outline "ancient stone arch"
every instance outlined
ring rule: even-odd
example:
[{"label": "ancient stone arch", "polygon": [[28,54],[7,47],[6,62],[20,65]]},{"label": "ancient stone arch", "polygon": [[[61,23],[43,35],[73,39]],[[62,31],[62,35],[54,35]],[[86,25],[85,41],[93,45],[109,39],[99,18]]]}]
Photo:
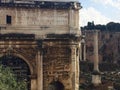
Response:
[{"label": "ancient stone arch", "polygon": [[48,86],[48,90],[64,90],[64,85],[58,80],[56,81],[52,81]]},{"label": "ancient stone arch", "polygon": [[[38,87],[34,85],[38,84],[37,83],[37,63],[36,65],[37,61],[36,63],[37,55],[39,50],[37,49],[35,41],[31,40],[27,40],[25,39],[21,41],[21,39],[17,38],[15,34],[12,38],[11,36],[12,39],[10,39],[10,37],[4,41],[5,38],[0,40],[0,57],[2,57],[6,55],[14,56],[17,57],[21,58],[24,62],[26,62],[29,67],[30,71],[30,76],[31,86],[31,90],[36,90],[34,89]],[[12,34],[7,34],[10,35]],[[17,39],[14,39],[15,38]]]},{"label": "ancient stone arch", "polygon": [[1,57],[0,58],[0,64],[3,65],[4,68],[9,67],[12,71],[12,72],[16,77],[17,81],[25,80],[23,81],[25,81],[27,86],[26,85],[27,89],[28,90],[30,90],[31,82],[30,83],[30,78],[31,74],[30,69],[28,65],[25,61],[26,60],[24,60],[21,58],[12,54],[13,55],[4,55]]},{"label": "ancient stone arch", "polygon": [[[27,63],[30,69],[31,73],[30,80],[31,78],[31,90],[46,90],[49,85],[49,83],[53,81],[57,76],[57,78],[64,86],[64,90],[78,90],[79,88],[79,66],[80,48],[81,34],[79,28],[79,10],[81,7],[80,3],[76,1],[77,2],[72,2],[68,0],[68,1],[64,2],[48,1],[44,0],[29,2],[24,1],[26,0],[22,0],[22,2],[16,0],[12,0],[15,2],[11,2],[11,0],[1,0],[0,5],[0,12],[3,14],[0,14],[1,19],[0,24],[0,56],[6,55],[6,54],[20,57],[21,58]],[[5,21],[10,18],[10,22]]]},{"label": "ancient stone arch", "polygon": [[[31,65],[25,57],[19,54],[15,53],[11,55],[13,56],[21,58],[24,62],[26,62],[29,67],[31,75],[32,73],[33,75],[33,69]],[[0,58],[5,56],[7,54],[2,54],[1,53]]]}]

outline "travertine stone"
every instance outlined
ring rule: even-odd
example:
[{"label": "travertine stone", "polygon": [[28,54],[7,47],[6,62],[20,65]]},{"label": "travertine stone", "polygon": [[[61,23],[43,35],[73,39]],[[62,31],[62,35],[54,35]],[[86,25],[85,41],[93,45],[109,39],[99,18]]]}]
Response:
[{"label": "travertine stone", "polygon": [[[79,29],[79,13],[80,3],[78,2],[50,2],[40,1],[38,5],[36,4],[25,3],[23,4],[10,2],[12,3],[0,3],[0,60],[3,56],[8,55],[15,56],[26,62],[30,70],[30,75],[27,77],[30,77],[29,84],[30,82],[30,90],[47,90],[51,86],[55,87],[54,83],[58,83],[64,87],[64,90],[79,90],[79,63],[80,47],[81,33]],[[59,88],[61,87],[57,87],[55,88]],[[6,17],[9,16],[9,18]],[[10,19],[11,16],[11,21]]]},{"label": "travertine stone", "polygon": [[94,32],[94,69],[92,77],[92,82],[94,86],[97,86],[101,84],[101,76],[99,70],[99,59],[98,54],[99,56],[98,51],[98,31],[96,29]]}]

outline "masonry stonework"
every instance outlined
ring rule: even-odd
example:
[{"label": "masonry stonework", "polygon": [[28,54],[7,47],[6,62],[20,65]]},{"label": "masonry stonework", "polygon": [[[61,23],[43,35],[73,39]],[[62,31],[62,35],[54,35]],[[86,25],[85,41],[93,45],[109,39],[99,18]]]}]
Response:
[{"label": "masonry stonework", "polygon": [[[21,74],[21,78],[25,74],[29,79],[27,79],[29,84],[28,90],[53,90],[52,87],[56,90],[79,90],[79,65],[80,49],[81,33],[79,29],[79,10],[81,7],[79,2],[73,1],[64,2],[42,1],[35,1],[31,3],[26,3],[22,2],[22,3],[15,2],[17,0],[13,0],[14,2],[1,2],[5,0],[1,0],[0,5],[0,60],[3,62],[8,59],[14,58],[12,57],[18,57],[20,58],[28,65],[30,72],[29,76],[24,70],[20,69],[16,66],[9,63],[4,64],[13,68],[15,73],[18,71],[23,74]],[[18,63],[15,65],[19,64],[20,68],[23,68],[22,64]],[[13,59],[12,61],[9,61],[12,63]]]}]

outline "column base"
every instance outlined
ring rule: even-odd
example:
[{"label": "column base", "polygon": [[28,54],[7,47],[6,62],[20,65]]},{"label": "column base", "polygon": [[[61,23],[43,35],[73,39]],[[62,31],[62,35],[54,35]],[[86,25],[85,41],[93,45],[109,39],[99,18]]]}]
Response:
[{"label": "column base", "polygon": [[101,83],[101,75],[99,71],[94,71],[92,74],[92,84],[95,86],[99,86]]}]

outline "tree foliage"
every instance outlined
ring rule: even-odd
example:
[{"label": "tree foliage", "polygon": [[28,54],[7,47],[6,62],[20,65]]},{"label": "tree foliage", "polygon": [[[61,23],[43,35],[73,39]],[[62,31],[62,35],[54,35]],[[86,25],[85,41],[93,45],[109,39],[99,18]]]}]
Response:
[{"label": "tree foliage", "polygon": [[26,83],[25,81],[17,81],[17,79],[14,74],[13,74],[11,69],[7,67],[4,67],[0,65],[0,90],[27,90]]},{"label": "tree foliage", "polygon": [[107,31],[116,32],[120,32],[120,23],[110,22],[105,25],[97,24],[99,25],[94,25],[94,22],[88,22],[87,26],[81,27],[82,30],[94,30],[95,29],[103,31]]}]

